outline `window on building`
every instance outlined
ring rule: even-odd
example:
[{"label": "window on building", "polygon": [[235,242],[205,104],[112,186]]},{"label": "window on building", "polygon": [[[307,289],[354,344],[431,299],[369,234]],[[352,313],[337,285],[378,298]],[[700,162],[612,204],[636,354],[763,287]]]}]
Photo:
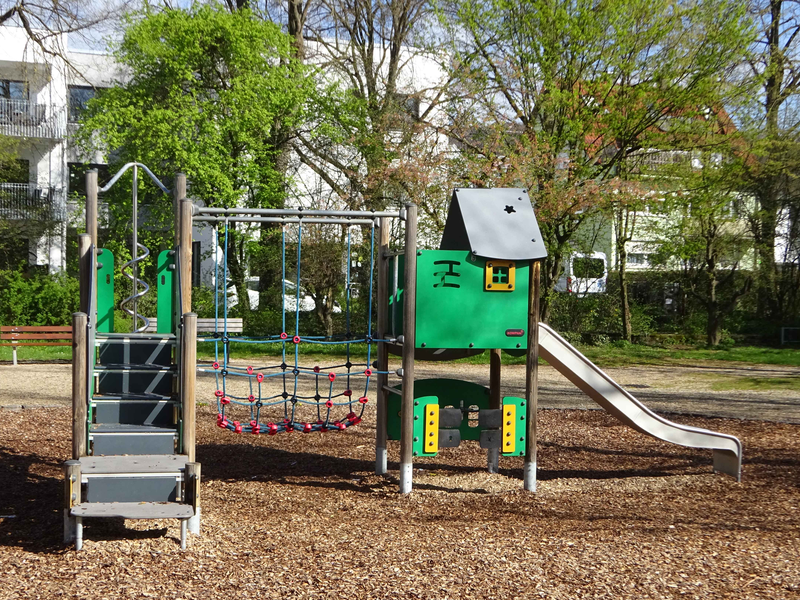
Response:
[{"label": "window on building", "polygon": [[80,116],[86,108],[89,100],[95,97],[96,93],[96,89],[89,86],[69,86],[69,123],[76,123],[80,120]]},{"label": "window on building", "polygon": [[27,83],[23,81],[7,80],[0,80],[0,98],[12,100],[28,100],[28,88]]},{"label": "window on building", "polygon": [[395,93],[393,99],[397,110],[396,121],[396,128],[401,129],[415,122],[420,117],[420,102],[419,98],[410,94]]},{"label": "window on building", "polygon": [[626,261],[628,265],[636,265],[643,266],[648,264],[647,254],[641,253],[629,253],[627,256],[627,261]]},{"label": "window on building", "polygon": [[94,169],[98,169],[98,183],[101,187],[109,178],[108,165],[102,164],[68,163],[69,178],[68,185],[68,196],[72,199],[80,199],[86,197],[85,175],[88,170]]}]

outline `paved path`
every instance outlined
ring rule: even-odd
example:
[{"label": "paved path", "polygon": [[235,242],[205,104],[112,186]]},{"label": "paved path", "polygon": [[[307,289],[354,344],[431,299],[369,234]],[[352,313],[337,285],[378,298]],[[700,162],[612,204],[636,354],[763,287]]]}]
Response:
[{"label": "paved path", "polygon": [[[712,387],[722,381],[734,381],[738,378],[800,378],[800,368],[768,365],[746,365],[734,363],[648,367],[632,367],[608,369],[607,373],[656,413],[675,413],[800,423],[800,392],[788,390],[743,391],[739,390],[715,391]],[[71,366],[67,364],[21,364],[16,366],[0,365],[0,408],[70,405]],[[540,407],[545,408],[597,408],[596,404],[548,365],[540,369]],[[488,386],[489,365],[418,362],[417,378],[443,377],[468,380]],[[524,396],[524,366],[516,365],[503,368],[503,395]],[[214,377],[201,374],[198,379],[198,402],[213,402]]]}]

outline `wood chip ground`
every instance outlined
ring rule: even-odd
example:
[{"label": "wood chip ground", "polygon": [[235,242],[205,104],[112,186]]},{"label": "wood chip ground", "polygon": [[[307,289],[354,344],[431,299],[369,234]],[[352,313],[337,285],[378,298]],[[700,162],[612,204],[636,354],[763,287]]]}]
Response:
[{"label": "wood chip ground", "polygon": [[500,475],[485,473],[485,453],[470,443],[415,462],[415,491],[408,497],[397,494],[397,444],[390,447],[390,477],[374,476],[374,404],[370,402],[364,423],[338,434],[237,435],[217,428],[211,406],[199,407],[197,459],[202,463],[202,536],[191,536],[188,551],[180,552],[178,521],[87,521],[83,553],[61,544],[61,465],[69,452],[69,409],[65,406],[0,412],[0,598],[161,598],[168,599],[241,598],[396,598],[457,599],[695,598],[699,599],[800,598],[800,428],[797,424],[683,416],[674,420],[736,435],[744,442],[745,460],[742,483],[712,473],[710,452],[668,445],[634,432],[600,411],[542,409],[539,416],[539,490],[535,495],[521,491],[522,458],[502,459]]}]

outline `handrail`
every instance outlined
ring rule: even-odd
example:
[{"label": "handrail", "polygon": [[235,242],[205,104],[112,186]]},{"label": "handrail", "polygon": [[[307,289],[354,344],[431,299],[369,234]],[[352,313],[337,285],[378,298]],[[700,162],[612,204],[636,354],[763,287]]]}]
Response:
[{"label": "handrail", "polygon": [[[132,294],[120,302],[120,308],[132,317],[132,328],[134,332],[139,333],[146,331],[150,323],[149,319],[137,312],[137,300],[146,294],[151,287],[139,277],[138,264],[150,255],[149,249],[138,241],[138,168],[143,169],[157,186],[165,193],[171,192],[143,163],[131,162],[124,165],[112,178],[106,185],[99,189],[100,193],[110,190],[113,186],[128,169],[133,168],[132,193],[132,231],[133,235],[132,252],[132,259],[121,266],[122,273],[132,281]],[[137,328],[137,320],[143,321],[143,325]],[[126,304],[131,304],[132,308],[126,308]],[[144,288],[139,291],[140,284]],[[143,251],[143,254],[139,254],[139,250]]]},{"label": "handrail", "polygon": [[136,162],[131,162],[124,165],[113,177],[106,185],[99,189],[99,192],[105,192],[109,190],[129,168],[136,167],[142,168],[150,177],[152,180],[164,193],[169,194],[170,190],[152,173],[146,165]]}]

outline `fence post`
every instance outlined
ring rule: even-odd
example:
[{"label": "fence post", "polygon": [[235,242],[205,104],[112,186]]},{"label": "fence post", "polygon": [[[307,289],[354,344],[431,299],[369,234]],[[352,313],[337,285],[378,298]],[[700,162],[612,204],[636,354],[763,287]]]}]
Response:
[{"label": "fence post", "polygon": [[64,480],[63,509],[64,529],[63,533],[64,543],[70,543],[76,540],[76,549],[81,550],[77,545],[83,541],[77,539],[77,528],[78,522],[76,517],[71,516],[70,512],[73,507],[81,503],[81,468],[79,460],[69,460],[64,463]]},{"label": "fence post", "polygon": [[180,280],[182,304],[179,311],[183,315],[191,311],[192,273],[191,269],[192,263],[192,203],[186,199],[181,200],[180,227],[180,243],[178,260],[180,260],[180,271],[181,275]]},{"label": "fence post", "polygon": [[91,235],[87,233],[79,234],[79,285],[80,303],[79,307],[80,311],[88,315],[89,309],[90,282],[91,256]]},{"label": "fence post", "polygon": [[84,313],[80,312],[72,314],[72,458],[76,460],[87,454],[87,407],[86,400],[88,381],[86,380],[87,374],[88,343],[87,328],[88,316]]},{"label": "fence post", "polygon": [[536,492],[537,482],[537,423],[538,399],[539,317],[540,272],[540,261],[536,260],[530,265],[529,294],[528,333],[527,337],[528,349],[526,357],[526,388],[525,392],[526,408],[526,451],[523,469],[524,490]]},{"label": "fence post", "polygon": [[[490,349],[490,390],[489,409],[502,410],[501,377],[501,349]],[[500,447],[497,448],[491,448],[487,450],[487,468],[489,473],[499,473],[499,465]]]},{"label": "fence post", "polygon": [[196,379],[196,349],[197,315],[193,313],[185,313],[183,316],[181,366],[182,421],[183,427],[183,453],[187,455],[189,462],[195,462],[196,424],[195,389]]},{"label": "fence post", "polygon": [[415,338],[416,322],[416,277],[417,255],[417,206],[413,204],[406,204],[406,213],[404,295],[404,306],[402,367],[401,426],[400,493],[410,493],[412,489],[413,461],[413,439],[414,369]]},{"label": "fence post", "polygon": [[97,169],[91,169],[85,173],[86,195],[85,213],[86,225],[86,232],[90,237],[91,243],[97,246],[98,242],[98,173]]},{"label": "fence post", "polygon": [[184,483],[185,495],[184,502],[192,506],[194,510],[194,516],[188,520],[188,529],[190,533],[196,534],[200,534],[200,493],[201,467],[200,463],[194,462],[188,462],[185,467],[184,478]]}]

